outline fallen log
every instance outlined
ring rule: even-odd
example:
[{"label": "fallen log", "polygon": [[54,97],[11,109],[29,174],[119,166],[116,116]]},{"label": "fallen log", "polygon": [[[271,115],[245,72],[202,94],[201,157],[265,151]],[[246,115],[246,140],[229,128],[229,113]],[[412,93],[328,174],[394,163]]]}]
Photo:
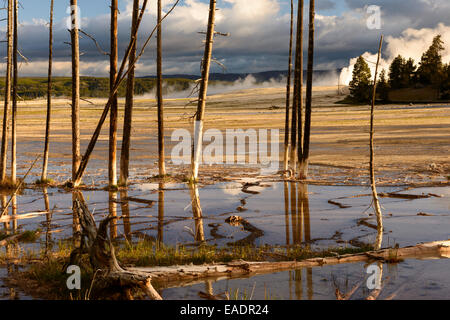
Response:
[{"label": "fallen log", "polygon": [[155,201],[151,200],[138,198],[132,197],[127,197],[122,200],[124,201],[129,201],[138,203],[147,204],[149,208],[155,204]]},{"label": "fallen log", "polygon": [[439,195],[431,194],[432,193],[418,195],[414,194],[402,194],[393,192],[391,193],[379,193],[379,196],[385,198],[394,198],[410,200],[419,199],[424,199],[434,197],[440,197]]},{"label": "fallen log", "polygon": [[236,261],[222,264],[202,265],[197,266],[193,265],[164,267],[134,268],[129,268],[128,271],[144,273],[150,275],[153,283],[157,284],[161,287],[173,286],[177,283],[180,287],[184,282],[190,282],[202,279],[215,278],[237,278],[305,268],[320,267],[328,265],[376,261],[387,262],[397,262],[406,259],[421,259],[450,258],[450,240],[446,240],[420,244],[402,248],[390,248],[356,254],[349,254],[340,256],[321,258],[315,258],[298,261],[272,262],[258,262]]}]

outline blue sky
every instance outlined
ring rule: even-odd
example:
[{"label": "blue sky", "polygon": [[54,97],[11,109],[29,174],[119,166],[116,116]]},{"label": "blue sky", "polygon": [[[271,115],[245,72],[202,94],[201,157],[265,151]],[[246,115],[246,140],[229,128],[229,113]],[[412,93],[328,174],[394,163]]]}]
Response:
[{"label": "blue sky", "polygon": [[[408,30],[412,29],[425,41],[420,47],[428,45],[428,39],[439,29],[447,43],[450,43],[450,29],[447,36],[446,24],[450,25],[450,0],[316,0],[316,42],[315,63],[316,69],[334,69],[348,66],[350,59],[366,52],[375,52],[381,33],[387,38],[384,53],[387,59],[400,50],[395,40],[413,37]],[[217,30],[232,34],[227,38],[218,38],[214,45],[214,58],[227,65],[227,72],[239,73],[286,69],[289,38],[289,0],[218,0]],[[163,24],[164,48],[164,72],[168,74],[179,73],[198,73],[202,52],[202,36],[198,33],[206,28],[208,0],[181,0],[179,5]],[[21,64],[21,72],[25,75],[45,75],[48,51],[48,22],[50,0],[20,0],[23,7],[20,11],[19,44],[22,52],[31,62]],[[78,0],[82,19],[82,29],[95,37],[106,51],[109,45],[109,0]],[[70,0],[55,0],[55,75],[70,75],[70,48],[67,44],[69,37],[65,21]],[[99,53],[92,41],[85,37],[80,40],[82,74],[107,76],[108,72],[108,58]],[[119,52],[123,54],[129,37],[131,20],[127,5],[131,5],[131,0],[119,0],[121,14],[119,16]],[[367,17],[366,10],[368,5],[379,5],[382,11],[382,28],[378,30],[369,30],[366,25]],[[155,74],[154,44],[151,43],[142,59],[137,71],[138,75]],[[144,18],[140,37],[146,36],[153,28],[155,23],[155,0],[151,0],[149,9]],[[0,39],[5,37],[5,20],[0,25]],[[405,54],[416,57],[419,49],[410,49]],[[164,0],[166,11],[174,0]],[[309,15],[305,14],[305,37]],[[4,46],[0,46],[0,55],[4,56]],[[221,72],[220,68],[215,66],[212,71]],[[5,11],[0,11],[0,18],[4,18]],[[305,12],[310,2],[305,0]],[[430,29],[424,37],[424,28]],[[0,71],[5,68],[0,61]]]}]

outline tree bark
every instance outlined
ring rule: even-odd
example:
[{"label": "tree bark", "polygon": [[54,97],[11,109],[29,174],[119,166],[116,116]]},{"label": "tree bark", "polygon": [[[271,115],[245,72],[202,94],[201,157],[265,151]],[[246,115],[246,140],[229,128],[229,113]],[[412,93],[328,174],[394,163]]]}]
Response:
[{"label": "tree bark", "polygon": [[309,17],[309,33],[308,56],[307,84],[306,92],[305,113],[305,120],[303,142],[303,149],[301,155],[299,152],[299,179],[307,179],[308,175],[309,158],[310,148],[311,123],[312,111],[312,87],[313,81],[314,59],[314,47],[315,25],[315,0],[310,0]]},{"label": "tree bark", "polygon": [[16,186],[16,171],[17,167],[16,160],[16,152],[17,130],[17,94],[18,72],[18,0],[14,0],[14,14],[13,47],[13,73],[12,96],[12,105],[11,128],[11,184]]},{"label": "tree bark", "polygon": [[5,83],[5,96],[3,121],[2,134],[2,142],[0,156],[0,175],[1,183],[6,183],[7,157],[8,140],[9,128],[9,110],[11,98],[11,71],[12,60],[13,38],[13,0],[8,0],[8,5],[7,40],[7,57]]},{"label": "tree bark", "polygon": [[80,142],[80,86],[79,63],[79,32],[78,9],[77,0],[70,0],[72,24],[71,35],[72,59],[72,179],[74,181],[81,161]]},{"label": "tree bark", "polygon": [[162,25],[162,9],[161,0],[158,0],[158,8],[157,19],[158,23],[157,32],[157,91],[158,113],[158,136],[159,166],[159,176],[162,177],[166,175],[165,158],[164,131],[164,110],[163,106],[162,85]]},{"label": "tree bark", "polygon": [[290,32],[289,53],[289,57],[287,82],[286,95],[286,106],[285,129],[285,135],[284,166],[284,174],[286,174],[289,168],[288,161],[289,163],[289,158],[290,140],[289,136],[290,122],[290,97],[291,87],[292,65],[293,38],[294,13],[294,9],[293,0],[290,1],[291,8]]},{"label": "tree bark", "polygon": [[297,141],[298,136],[302,136],[302,127],[298,120],[301,119],[301,115],[303,102],[302,98],[303,82],[303,22],[304,0],[298,0],[297,27],[295,61],[294,84],[294,92],[292,113],[291,136],[291,142],[290,159],[292,172],[295,174],[296,170],[297,156],[298,150],[302,148],[301,141]]},{"label": "tree bark", "polygon": [[118,0],[111,0],[111,10],[110,41],[111,48],[110,51],[110,95],[113,96],[111,104],[110,119],[109,148],[108,173],[110,186],[117,186],[117,164],[116,160],[117,146],[118,111],[118,97],[117,93],[113,93],[115,83],[117,78],[118,68]]},{"label": "tree bark", "polygon": [[370,126],[370,181],[372,190],[373,204],[377,220],[377,236],[375,246],[376,249],[382,248],[381,247],[383,232],[383,222],[381,209],[376,186],[375,174],[374,155],[374,116],[376,95],[377,81],[378,70],[382,47],[383,41],[383,36],[381,36],[379,47],[375,74],[374,79],[372,101],[371,109]]},{"label": "tree bark", "polygon": [[195,183],[198,177],[198,171],[202,153],[203,128],[203,124],[208,86],[209,76],[211,61],[215,30],[215,22],[216,0],[210,0],[208,24],[207,32],[206,36],[204,56],[202,62],[202,77],[200,87],[198,103],[196,115],[196,121],[194,125],[194,141],[193,141],[191,154],[192,160],[192,165],[191,180]]},{"label": "tree bark", "polygon": [[[130,70],[128,74],[126,92],[125,112],[124,119],[123,133],[120,164],[120,184],[125,186],[128,184],[129,172],[129,160],[131,139],[132,121],[132,114],[134,101],[133,100],[134,96],[135,74],[135,66],[132,65],[136,58],[137,41],[135,40],[130,52],[129,59]],[[131,37],[137,36],[136,32],[139,9],[139,0],[133,0],[133,8],[131,32]]]},{"label": "tree bark", "polygon": [[54,4],[54,0],[51,0],[50,9],[50,14],[49,37],[49,53],[48,76],[47,99],[47,109],[46,126],[44,147],[43,166],[41,178],[41,182],[45,182],[47,180],[48,170],[49,148],[49,140],[51,120],[52,96],[52,75],[53,53],[53,18]]}]

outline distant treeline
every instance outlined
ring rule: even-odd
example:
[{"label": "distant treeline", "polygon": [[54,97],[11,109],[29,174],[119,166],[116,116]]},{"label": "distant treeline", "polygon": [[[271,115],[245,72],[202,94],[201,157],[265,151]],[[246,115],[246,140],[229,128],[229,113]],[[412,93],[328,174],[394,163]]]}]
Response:
[{"label": "distant treeline", "polygon": [[[46,97],[47,93],[47,78],[19,78],[18,83],[18,94],[20,98],[26,100]],[[86,98],[107,98],[109,95],[109,78],[85,77],[81,77],[80,82],[80,96]],[[53,96],[58,97],[71,97],[72,87],[71,77],[57,77],[53,79]],[[164,80],[163,87],[165,91],[182,91],[190,88],[195,81],[188,79],[184,79],[173,78]],[[135,78],[135,95],[141,95],[151,93],[155,87],[156,83],[156,79],[146,78]],[[126,82],[124,81],[118,91],[119,97],[124,97],[126,90]],[[3,77],[0,81],[0,96],[4,96],[5,80]]]},{"label": "distant treeline", "polygon": [[[415,62],[412,58],[407,59],[399,55],[392,61],[387,74],[386,70],[382,70],[377,84],[378,90],[377,89],[379,99],[385,102],[399,100],[406,101],[429,100],[446,100],[450,99],[450,63],[444,65],[441,52],[445,50],[441,35],[437,35],[429,48],[422,56],[421,60],[417,66]],[[347,100],[351,102],[369,102],[371,98],[373,83],[370,69],[364,58],[360,56],[355,65],[353,72],[353,78],[350,84],[350,95]]]}]

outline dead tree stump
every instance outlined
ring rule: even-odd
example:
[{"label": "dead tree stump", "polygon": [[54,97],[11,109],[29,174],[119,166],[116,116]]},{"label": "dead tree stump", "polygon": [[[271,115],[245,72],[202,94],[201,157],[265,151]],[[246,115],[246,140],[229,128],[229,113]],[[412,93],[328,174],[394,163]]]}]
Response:
[{"label": "dead tree stump", "polygon": [[130,298],[130,293],[132,289],[141,289],[151,300],[163,300],[151,283],[151,276],[147,273],[135,271],[128,271],[120,266],[115,255],[114,248],[108,235],[108,224],[116,217],[109,216],[102,221],[97,230],[94,217],[87,207],[81,194],[77,194],[74,201],[75,212],[80,223],[81,227],[81,242],[80,247],[73,250],[70,257],[70,264],[78,265],[83,254],[88,254],[93,269],[96,273],[96,284],[102,288],[106,289],[111,288],[120,288],[126,296]]}]

